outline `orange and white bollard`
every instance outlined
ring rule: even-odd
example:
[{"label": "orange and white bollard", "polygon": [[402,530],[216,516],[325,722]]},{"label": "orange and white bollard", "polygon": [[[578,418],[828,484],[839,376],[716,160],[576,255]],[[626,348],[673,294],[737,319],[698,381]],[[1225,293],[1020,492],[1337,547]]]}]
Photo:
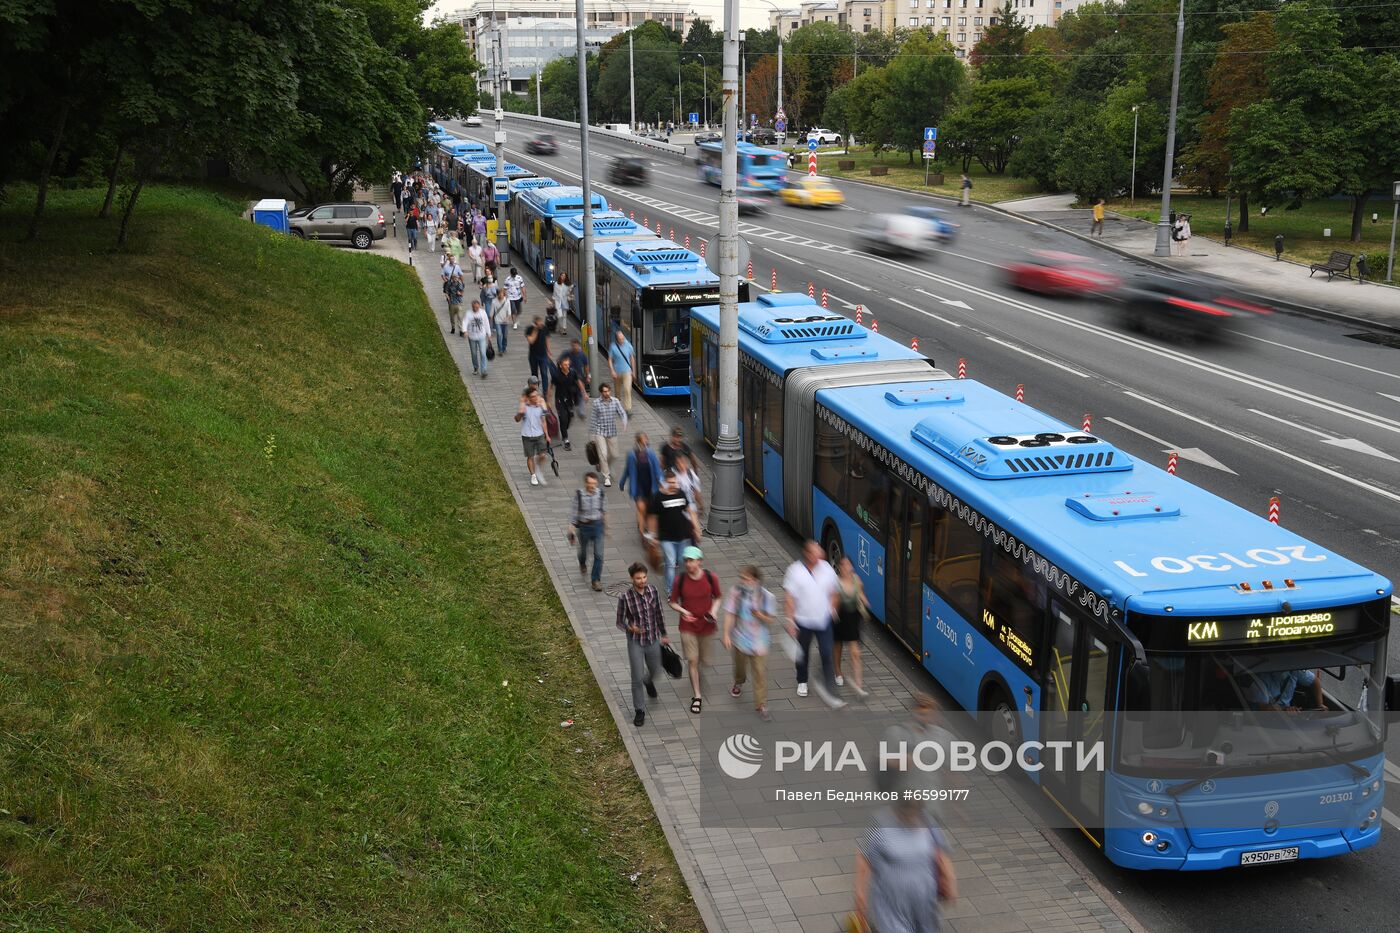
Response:
[{"label": "orange and white bollard", "polygon": [[635,221],[635,212],[633,211],[629,211],[629,220],[636,222]]},{"label": "orange and white bollard", "polygon": [[1167,473],[1171,475],[1176,475],[1178,462],[1178,453],[1172,450],[1169,454],[1167,466]]},{"label": "orange and white bollard", "polygon": [[807,292],[809,297],[815,299],[816,296],[814,283],[809,280]]},{"label": "orange and white bollard", "polygon": [[828,308],[828,297],[826,288],[823,288],[821,295],[821,306],[824,310]]},{"label": "orange and white bollard", "polygon": [[642,223],[642,227],[650,227],[649,220],[645,214]]},{"label": "orange and white bollard", "polygon": [[863,326],[862,313],[862,306],[858,304],[856,307],[856,314],[855,319],[857,324]]},{"label": "orange and white bollard", "polygon": [[706,242],[702,239],[699,244],[699,254],[702,259],[704,259],[706,254]]},{"label": "orange and white bollard", "polygon": [[778,292],[777,275],[776,268],[773,268],[771,275],[771,292]]},{"label": "orange and white bollard", "polygon": [[691,245],[690,235],[686,234],[684,238],[684,245],[686,249],[690,249]]},{"label": "orange and white bollard", "polygon": [[658,220],[656,227],[656,232],[658,236],[662,236],[662,222]]},{"label": "orange and white bollard", "polygon": [[959,358],[958,365],[957,378],[961,379],[966,378],[966,373],[967,367],[965,358]]},{"label": "orange and white bollard", "polygon": [[872,317],[872,322],[871,329],[873,333],[878,333],[878,321]]},{"label": "orange and white bollard", "polygon": [[919,349],[917,335],[911,339],[911,349],[917,353]]},{"label": "orange and white bollard", "polygon": [[754,274],[752,261],[750,260],[747,264],[747,270],[746,277],[749,282],[752,282],[754,279]]},{"label": "orange and white bollard", "polygon": [[1082,426],[1082,431],[1085,433],[1091,433],[1091,414],[1086,412],[1083,417]]},{"label": "orange and white bollard", "polygon": [[670,228],[668,240],[669,239],[674,242],[675,240],[675,232],[674,228]]},{"label": "orange and white bollard", "polygon": [[1271,497],[1268,510],[1268,520],[1275,525],[1279,524],[1280,500],[1278,497]]},{"label": "orange and white bollard", "polygon": [[1024,402],[1024,384],[1017,384],[1015,391],[1015,398],[1017,402]]}]

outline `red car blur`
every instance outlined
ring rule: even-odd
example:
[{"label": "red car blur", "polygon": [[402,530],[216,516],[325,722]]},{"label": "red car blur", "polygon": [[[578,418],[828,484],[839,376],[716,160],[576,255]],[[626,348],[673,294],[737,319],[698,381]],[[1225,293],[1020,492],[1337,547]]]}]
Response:
[{"label": "red car blur", "polygon": [[1072,254],[1049,251],[1035,251],[1026,259],[1008,264],[1005,269],[1008,283],[1013,287],[1046,295],[1080,296],[1110,293],[1121,284],[1121,280],[1111,273],[1094,268],[1090,259]]}]

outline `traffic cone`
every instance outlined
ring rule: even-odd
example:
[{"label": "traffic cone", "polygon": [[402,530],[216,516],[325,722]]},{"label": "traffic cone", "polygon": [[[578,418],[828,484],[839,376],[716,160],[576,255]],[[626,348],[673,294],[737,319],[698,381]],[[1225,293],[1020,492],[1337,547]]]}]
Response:
[{"label": "traffic cone", "polygon": [[675,233],[674,228],[670,228],[669,239],[674,242],[675,240]]},{"label": "traffic cone", "polygon": [[684,245],[687,250],[691,247],[690,235],[686,233],[684,240]]},{"label": "traffic cone", "polygon": [[702,259],[704,259],[706,254],[706,242],[702,239],[699,244],[699,254]]},{"label": "traffic cone", "polygon": [[629,211],[629,220],[635,222],[635,212],[633,211]]},{"label": "traffic cone", "polygon": [[1275,525],[1279,524],[1280,500],[1278,497],[1271,497],[1268,510],[1268,520]]}]

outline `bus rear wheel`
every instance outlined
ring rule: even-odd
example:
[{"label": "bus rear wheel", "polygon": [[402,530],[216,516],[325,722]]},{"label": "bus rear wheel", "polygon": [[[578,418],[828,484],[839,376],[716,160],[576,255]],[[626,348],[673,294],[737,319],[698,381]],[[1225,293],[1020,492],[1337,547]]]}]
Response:
[{"label": "bus rear wheel", "polygon": [[831,565],[835,567],[844,555],[844,550],[839,531],[834,526],[828,525],[822,538],[822,546]]},{"label": "bus rear wheel", "polygon": [[989,693],[987,707],[982,714],[985,731],[992,740],[1004,743],[1014,749],[1019,745],[1019,725],[1016,709],[999,686]]}]

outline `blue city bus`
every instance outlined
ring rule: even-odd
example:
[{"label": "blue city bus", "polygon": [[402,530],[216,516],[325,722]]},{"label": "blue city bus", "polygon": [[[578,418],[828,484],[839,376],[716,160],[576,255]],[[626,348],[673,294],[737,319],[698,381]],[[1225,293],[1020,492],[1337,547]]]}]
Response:
[{"label": "blue city bus", "polygon": [[[758,189],[776,192],[783,187],[786,174],[786,156],[781,151],[763,148],[747,142],[738,142],[737,147],[736,177],[739,188]],[[696,160],[698,176],[704,182],[717,186],[721,185],[721,163],[722,145],[719,141],[699,144]]]},{"label": "blue city bus", "polygon": [[[851,557],[875,615],[967,711],[976,711],[993,736],[1015,747],[1020,741],[1103,743],[1105,768],[1049,768],[1029,776],[1115,864],[1136,869],[1199,870],[1327,857],[1376,845],[1384,794],[1384,708],[1400,705],[1400,682],[1385,676],[1391,582],[1302,537],[977,382],[955,379],[803,296],[779,294],[740,305],[740,407],[747,479],[785,522],[822,543],[831,558]],[[692,406],[697,428],[713,443],[718,390],[718,308],[692,309]],[[1322,707],[1313,712],[1272,713],[1260,687],[1308,672],[1320,678]]]},{"label": "blue city bus", "polygon": [[[564,218],[554,223],[549,259],[545,262],[545,274],[541,277],[551,286],[559,273],[567,273],[570,281],[577,289],[580,271],[579,264],[583,234],[583,217],[579,214]],[[659,236],[619,211],[608,210],[592,213],[592,236],[595,247],[594,254],[596,258],[596,243],[621,240],[660,240]],[[579,308],[576,300],[573,305],[574,317],[578,314]]]},{"label": "blue city bus", "polygon": [[[553,284],[553,228],[556,222],[568,217],[581,215],[583,207],[582,188],[575,186],[554,186],[533,190],[522,190],[507,203],[507,212],[510,222],[510,247],[513,254],[524,258],[525,263],[548,285]],[[608,209],[606,199],[595,190],[591,197],[592,210],[597,213]]]},{"label": "blue city bus", "polygon": [[[462,185],[467,197],[484,210],[488,210],[493,203],[493,187],[497,166],[494,158],[469,162],[466,167],[465,178]],[[534,173],[514,163],[504,162],[500,168],[500,177],[504,177],[508,181],[534,177]]]},{"label": "blue city bus", "polygon": [[477,158],[488,154],[483,144],[473,141],[450,137],[438,145],[431,160],[430,169],[432,175],[439,185],[450,194],[455,196],[463,181],[462,170],[466,160]]},{"label": "blue city bus", "polygon": [[[689,394],[690,332],[689,309],[696,305],[713,304],[719,300],[719,278],[699,255],[675,242],[653,236],[647,239],[605,241],[594,245],[596,308],[605,309],[609,324],[604,329],[608,340],[616,328],[626,332],[637,355],[633,384],[646,397],[683,396]],[[739,281],[739,300],[748,301],[748,282]]]}]

